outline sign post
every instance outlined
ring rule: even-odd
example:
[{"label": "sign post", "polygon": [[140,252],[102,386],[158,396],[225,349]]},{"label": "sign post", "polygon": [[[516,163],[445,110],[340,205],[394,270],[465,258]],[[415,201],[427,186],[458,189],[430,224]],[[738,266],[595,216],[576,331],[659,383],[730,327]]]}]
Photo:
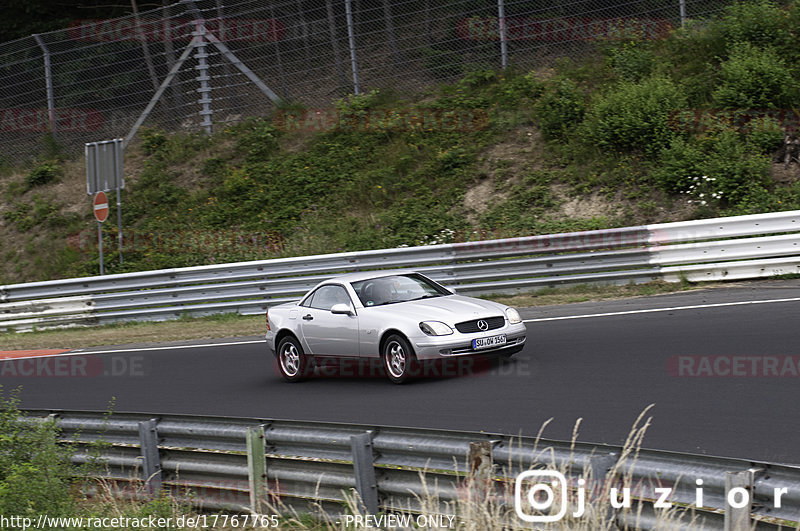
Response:
[{"label": "sign post", "polygon": [[[87,194],[91,195],[95,194],[95,213],[97,217],[97,197],[103,192],[103,200],[106,206],[105,216],[102,220],[98,217],[98,223],[104,222],[108,215],[108,201],[105,192],[116,190],[119,259],[121,265],[123,261],[123,238],[121,208],[121,190],[124,186],[123,149],[123,138],[106,141],[85,144],[87,183]],[[103,274],[102,245],[102,239],[99,247],[101,258],[101,274]],[[101,232],[100,224],[97,231]]]},{"label": "sign post", "polygon": [[98,243],[100,266],[100,275],[104,275],[103,239],[102,241],[102,224],[108,218],[109,210],[107,195],[103,191],[99,191],[95,195],[93,202],[93,212],[98,224]]}]

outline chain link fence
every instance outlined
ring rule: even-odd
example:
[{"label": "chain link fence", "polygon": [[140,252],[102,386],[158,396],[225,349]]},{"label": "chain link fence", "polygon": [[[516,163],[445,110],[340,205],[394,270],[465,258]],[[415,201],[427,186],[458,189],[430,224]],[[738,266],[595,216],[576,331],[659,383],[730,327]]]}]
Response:
[{"label": "chain link fence", "polygon": [[171,5],[113,20],[75,20],[68,28],[0,44],[0,155],[7,163],[36,158],[57,144],[70,153],[79,153],[84,143],[128,136],[137,124],[169,130],[207,130],[251,116],[266,116],[280,103],[328,107],[336,98],[377,88],[415,93],[435,84],[454,80],[474,69],[510,67],[532,69],[551,65],[557,57],[591,54],[598,42],[633,36],[658,39],[688,18],[702,18],[723,8],[726,2],[713,0],[636,0],[613,3],[595,1],[509,0],[186,0]]}]

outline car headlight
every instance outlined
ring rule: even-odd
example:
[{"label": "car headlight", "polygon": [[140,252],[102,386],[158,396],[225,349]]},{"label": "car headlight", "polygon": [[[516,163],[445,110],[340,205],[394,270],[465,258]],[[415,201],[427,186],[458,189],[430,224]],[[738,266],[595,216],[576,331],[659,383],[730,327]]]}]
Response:
[{"label": "car headlight", "polygon": [[452,328],[446,324],[442,322],[436,321],[425,321],[419,323],[420,329],[426,334],[432,336],[440,336],[449,335],[453,333]]},{"label": "car headlight", "polygon": [[517,324],[522,322],[521,316],[516,309],[512,308],[506,308],[506,315],[510,324]]}]

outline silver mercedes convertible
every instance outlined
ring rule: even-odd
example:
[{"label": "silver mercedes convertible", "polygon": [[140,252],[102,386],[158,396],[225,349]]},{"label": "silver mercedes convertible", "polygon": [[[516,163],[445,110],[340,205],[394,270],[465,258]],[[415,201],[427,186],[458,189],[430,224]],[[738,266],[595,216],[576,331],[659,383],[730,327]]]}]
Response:
[{"label": "silver mercedes convertible", "polygon": [[401,383],[413,377],[418,364],[431,360],[443,360],[457,357],[495,355],[508,357],[523,349],[526,338],[526,328],[516,309],[494,302],[458,295],[419,273],[382,271],[346,274],[324,281],[313,288],[298,302],[287,303],[270,308],[266,317],[266,343],[271,353],[276,356],[276,366],[283,378],[291,382],[302,380],[313,373],[314,367],[328,359],[347,359],[380,361],[386,374],[393,383]]}]

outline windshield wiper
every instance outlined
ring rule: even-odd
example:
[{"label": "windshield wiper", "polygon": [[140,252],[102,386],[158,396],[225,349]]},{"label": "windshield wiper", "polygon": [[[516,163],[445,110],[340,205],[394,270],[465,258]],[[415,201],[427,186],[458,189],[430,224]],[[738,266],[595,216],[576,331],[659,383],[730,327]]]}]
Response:
[{"label": "windshield wiper", "polygon": [[433,298],[443,296],[440,294],[428,294],[412,299],[408,299],[408,301],[413,301],[425,299],[429,298]]}]

